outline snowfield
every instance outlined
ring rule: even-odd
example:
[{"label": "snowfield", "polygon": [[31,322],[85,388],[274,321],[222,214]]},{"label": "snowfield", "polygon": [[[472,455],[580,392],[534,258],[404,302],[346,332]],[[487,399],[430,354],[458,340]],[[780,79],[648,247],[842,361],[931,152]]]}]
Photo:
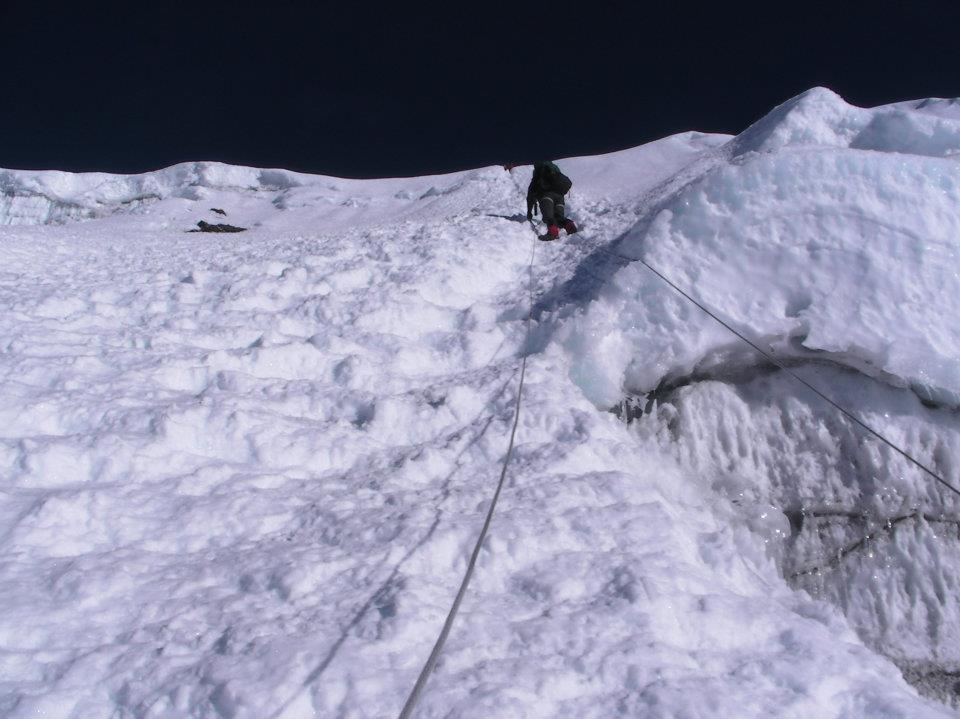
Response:
[{"label": "snowfield", "polygon": [[[360,181],[198,162],[136,176],[0,170],[0,715],[5,717],[271,719],[397,716],[441,628],[489,505],[507,447],[523,355],[528,356],[517,440],[504,492],[459,617],[419,705],[416,717],[953,718],[960,706],[960,500],[741,342],[637,262],[641,258],[956,487],[960,476],[960,104],[932,99],[863,110],[818,87],[780,106],[737,137],[686,133],[611,155],[558,161],[575,183],[568,205],[584,231],[555,243],[539,243],[522,214],[529,168],[488,168],[438,177]],[[250,228],[238,234],[190,234],[198,219]]]}]

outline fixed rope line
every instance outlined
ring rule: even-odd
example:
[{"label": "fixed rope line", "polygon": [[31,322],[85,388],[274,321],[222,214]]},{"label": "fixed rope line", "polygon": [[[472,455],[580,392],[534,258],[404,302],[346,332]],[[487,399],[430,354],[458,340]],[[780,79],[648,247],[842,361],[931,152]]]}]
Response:
[{"label": "fixed rope line", "polygon": [[611,252],[623,260],[638,261],[659,278],[692,303],[771,362],[839,411],[866,431],[919,468],[956,495],[960,497],[960,490],[924,464],[919,461],[861,420],[852,413],[794,372],[772,355],[764,350],[682,289],[644,260],[640,258],[630,258]]},{"label": "fixed rope line", "polygon": [[[534,288],[533,275],[533,265],[536,249],[536,241],[534,241],[529,264],[529,309],[526,317],[522,361],[520,371],[520,377],[508,447],[497,486],[456,596],[433,648],[404,706],[399,715],[399,719],[410,719],[428,679],[433,670],[449,634],[475,569],[479,554],[488,532],[506,476],[507,470],[512,454],[519,419],[527,358],[527,351],[533,307]],[[531,226],[536,230],[531,220]]]},{"label": "fixed rope line", "polygon": [[[953,525],[958,529],[958,539],[960,539],[960,519],[956,518],[934,515],[917,510],[909,514],[887,518],[875,529],[870,531],[857,541],[839,549],[835,553],[820,564],[794,571],[784,577],[788,579],[796,579],[800,577],[820,573],[825,569],[836,567],[849,555],[856,551],[861,550],[880,535],[894,532],[899,524],[911,520],[918,520],[922,519],[926,522]],[[831,515],[812,513],[814,517]],[[833,513],[833,516],[844,516],[843,513]]]}]

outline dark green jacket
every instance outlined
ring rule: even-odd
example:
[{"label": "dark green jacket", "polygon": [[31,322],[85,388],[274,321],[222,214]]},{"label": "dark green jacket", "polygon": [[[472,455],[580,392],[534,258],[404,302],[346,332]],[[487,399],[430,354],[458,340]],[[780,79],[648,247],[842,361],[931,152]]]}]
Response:
[{"label": "dark green jacket", "polygon": [[527,192],[528,215],[532,210],[534,205],[540,197],[550,194],[564,196],[568,188],[564,189],[560,177],[569,182],[553,162],[535,162],[533,173]]}]

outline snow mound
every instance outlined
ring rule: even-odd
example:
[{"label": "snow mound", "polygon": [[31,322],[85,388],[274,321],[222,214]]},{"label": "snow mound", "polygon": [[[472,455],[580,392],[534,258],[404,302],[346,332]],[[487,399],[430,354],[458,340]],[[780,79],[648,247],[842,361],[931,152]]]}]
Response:
[{"label": "snow mound", "polygon": [[[613,248],[625,258],[643,258],[736,327],[788,357],[809,352],[913,388],[926,399],[954,406],[960,404],[960,337],[948,309],[960,291],[960,161],[950,155],[960,150],[960,122],[898,109],[865,110],[849,106],[833,93],[819,88],[782,105],[728,144],[728,158],[664,200]],[[689,375],[708,365],[722,364],[743,346],[731,334],[675,293],[638,263],[631,263],[614,276],[601,297],[566,331],[565,344],[580,358],[575,377],[598,405],[612,406],[627,392],[646,393],[666,379]],[[922,151],[908,154],[904,148],[920,145]]]},{"label": "snow mound", "polygon": [[862,109],[847,104],[839,95],[825,88],[814,88],[780,105],[733,140],[731,149],[734,157],[750,152],[774,152],[788,147],[807,146],[849,148],[940,157],[950,156],[960,151],[960,110],[955,100],[927,101],[895,104],[873,109]]},{"label": "snow mound", "polygon": [[848,147],[867,123],[871,111],[850,106],[835,93],[825,88],[814,88],[778,106],[731,141],[732,154],[736,156],[751,152],[773,152],[789,146],[813,145],[817,146]]}]

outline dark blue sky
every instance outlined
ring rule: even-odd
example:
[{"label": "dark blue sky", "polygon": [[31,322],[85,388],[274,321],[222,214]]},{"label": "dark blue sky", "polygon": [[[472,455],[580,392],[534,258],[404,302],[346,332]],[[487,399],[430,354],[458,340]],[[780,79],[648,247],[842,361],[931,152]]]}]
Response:
[{"label": "dark blue sky", "polygon": [[89,3],[3,2],[0,6],[0,167],[139,172],[187,160],[211,160],[348,176],[414,175],[497,163],[595,153],[635,145],[688,129],[736,133],[778,103],[814,85],[827,85],[855,104],[868,106],[903,99],[960,95],[960,2],[899,2],[765,3],[763,11],[750,4],[657,3],[534,3],[501,7],[488,3],[240,3],[233,6],[197,3],[128,3],[121,9]]}]

